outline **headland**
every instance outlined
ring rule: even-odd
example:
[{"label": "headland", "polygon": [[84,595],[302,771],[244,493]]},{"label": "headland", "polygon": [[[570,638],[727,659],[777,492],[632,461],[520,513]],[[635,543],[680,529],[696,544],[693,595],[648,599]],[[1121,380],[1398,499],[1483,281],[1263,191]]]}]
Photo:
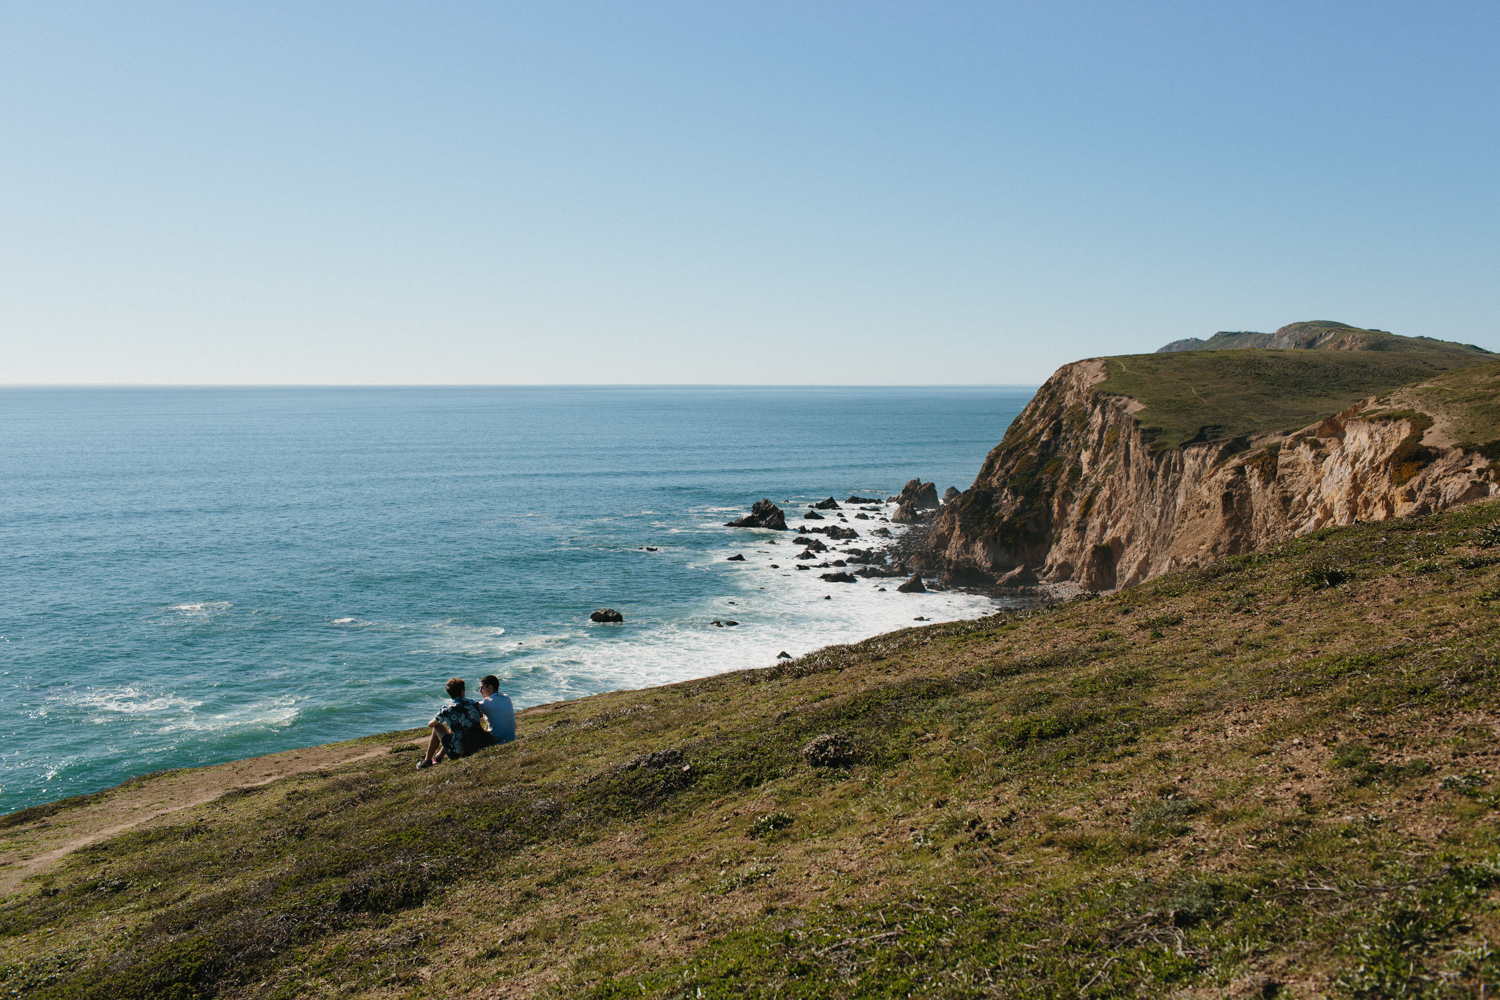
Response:
[{"label": "headland", "polygon": [[[541,706],[519,713],[519,741],[418,773],[412,731],[325,748],[317,768],[160,775],[3,818],[3,850],[39,858],[0,905],[0,986],[28,997],[646,997],[1125,996],[1279,997],[1478,996],[1500,979],[1500,832],[1495,740],[1500,731],[1500,503],[1484,495],[1358,516],[1335,514],[1188,564],[1156,565],[1093,593],[973,620],[915,627],[750,670]],[[1173,373],[1141,362],[1155,356],[1221,365],[1225,350],[1103,360],[1087,389],[1153,372],[1151,387],[1091,396],[1109,421],[1084,435],[1092,411],[1043,400],[1017,420],[972,490],[1002,473],[1012,496],[1042,496],[1074,513],[1083,472],[1049,493],[1017,490],[1021,438],[1064,450],[1116,431],[1151,467],[1118,482],[1147,490],[1192,447],[1219,448],[1199,482],[1246,464],[1262,431],[1314,451],[1302,425],[1237,426],[1176,438],[1160,391]],[[1331,454],[1366,423],[1403,432],[1365,464],[1386,477],[1347,498],[1448,476],[1446,463],[1469,455],[1468,476],[1487,470],[1491,365],[1481,360],[1387,386],[1379,363],[1339,361],[1354,399],[1330,398],[1312,417],[1341,425],[1320,439]],[[221,792],[109,836],[112,822],[173,780]],[[936,531],[973,505],[971,490],[917,519]],[[1240,474],[1284,479],[1280,455]],[[1262,346],[1231,349],[1260,371]],[[60,854],[68,833],[91,840]],[[1065,535],[1047,521],[1049,552]],[[1121,509],[1151,493],[1119,494]]]}]

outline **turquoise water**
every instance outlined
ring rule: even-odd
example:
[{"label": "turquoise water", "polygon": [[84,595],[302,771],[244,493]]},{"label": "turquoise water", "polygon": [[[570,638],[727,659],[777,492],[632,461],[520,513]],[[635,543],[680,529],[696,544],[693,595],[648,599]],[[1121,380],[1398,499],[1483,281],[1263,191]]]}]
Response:
[{"label": "turquoise water", "polygon": [[[833,585],[789,569],[790,544],[773,533],[722,527],[763,496],[794,508],[829,495],[887,495],[915,476],[964,489],[1032,392],[1023,388],[491,388],[0,389],[0,543],[5,554],[0,601],[0,812],[94,790],[152,770],[209,763],[424,724],[443,700],[444,679],[496,673],[518,707],[773,663],[775,658],[906,626],[917,616],[941,620],[981,615],[994,605],[978,595],[880,593],[877,581]],[[606,605],[624,613],[624,626],[592,625],[588,613]]]}]

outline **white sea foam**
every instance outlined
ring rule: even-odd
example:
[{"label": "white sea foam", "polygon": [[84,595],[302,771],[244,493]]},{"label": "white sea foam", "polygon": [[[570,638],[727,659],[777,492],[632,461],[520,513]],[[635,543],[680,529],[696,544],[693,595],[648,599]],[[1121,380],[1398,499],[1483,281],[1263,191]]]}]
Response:
[{"label": "white sea foam", "polygon": [[186,616],[203,616],[224,611],[233,606],[229,601],[213,601],[211,602],[190,602],[169,606],[166,610],[178,612]]},{"label": "white sea foam", "polygon": [[128,687],[70,692],[55,701],[54,707],[61,707],[70,715],[95,725],[110,726],[111,720],[122,716],[136,719],[135,725],[157,734],[216,732],[249,727],[279,727],[289,725],[298,718],[297,698],[290,695],[259,699],[221,711],[206,711],[206,700],[189,698],[174,694],[155,694]]},{"label": "white sea foam", "polygon": [[330,624],[340,625],[353,623],[355,619],[351,617],[342,617],[340,618],[332,619]]},{"label": "white sea foam", "polygon": [[492,656],[510,652],[515,641],[503,640],[507,630],[500,626],[478,626],[444,621],[428,626],[428,633],[411,652],[418,654],[431,655],[443,655]]},{"label": "white sea foam", "polygon": [[112,713],[120,715],[158,715],[168,713],[190,712],[200,705],[202,701],[196,701],[177,694],[155,694],[144,692],[132,686],[97,690],[71,691],[58,699],[63,705],[93,713]]},{"label": "white sea foam", "polygon": [[[653,686],[738,669],[773,665],[783,650],[796,657],[828,645],[852,642],[920,624],[970,619],[994,612],[998,603],[987,596],[955,591],[902,594],[895,589],[905,578],[859,578],[855,584],[823,581],[820,574],[857,571],[857,565],[795,571],[792,557],[801,549],[782,534],[776,547],[755,548],[767,539],[720,528],[724,544],[705,562],[700,552],[686,567],[719,574],[719,593],[700,602],[689,614],[670,620],[627,617],[626,624],[564,632],[508,649],[509,657],[491,667],[498,677],[514,680],[514,693],[524,705],[573,698],[601,690]],[[860,522],[861,538],[837,543],[840,547],[886,548],[896,539],[871,538]],[[832,561],[841,555],[829,550],[815,562]],[[746,554],[746,562],[726,562],[729,554]],[[891,525],[897,538],[906,529]]]}]

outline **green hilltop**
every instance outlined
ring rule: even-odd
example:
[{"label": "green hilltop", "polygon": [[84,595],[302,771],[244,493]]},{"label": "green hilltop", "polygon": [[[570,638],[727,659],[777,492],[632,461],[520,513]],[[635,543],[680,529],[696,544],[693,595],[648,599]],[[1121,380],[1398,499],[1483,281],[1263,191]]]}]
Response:
[{"label": "green hilltop", "polygon": [[1437,351],[1447,353],[1494,356],[1478,346],[1424,337],[1406,337],[1379,330],[1360,328],[1334,321],[1320,320],[1293,323],[1279,329],[1274,333],[1240,332],[1219,332],[1209,339],[1188,338],[1172,342],[1158,349],[1157,353],[1172,353],[1188,351],[1267,348],[1274,349],[1305,349],[1339,351],[1353,350],[1394,352],[1407,351]]},{"label": "green hilltop", "polygon": [[[369,760],[244,789],[68,855],[0,905],[0,992],[37,998],[338,997],[831,998],[1397,997],[1480,997],[1500,976],[1500,785],[1493,779],[1500,712],[1500,505],[1484,502],[1429,517],[1331,530],[1105,597],[894,633],[762,669],[539,707],[521,714],[520,741],[418,773],[409,733],[370,738],[392,750]],[[73,810],[107,807],[109,792],[3,817],[0,838],[21,850]],[[1385,373],[1360,367],[1290,371],[1343,375],[1358,394]]]},{"label": "green hilltop", "polygon": [[[1135,417],[1154,448],[1176,448],[1188,443],[1223,441],[1269,433],[1290,433],[1335,414],[1361,400],[1476,366],[1475,371],[1500,371],[1500,358],[1478,349],[1412,347],[1404,337],[1400,349],[1368,348],[1345,350],[1243,348],[1228,350],[1197,350],[1104,358],[1108,379],[1097,387],[1100,392],[1134,398],[1146,405]],[[1500,439],[1500,426],[1476,427],[1474,433]]]}]

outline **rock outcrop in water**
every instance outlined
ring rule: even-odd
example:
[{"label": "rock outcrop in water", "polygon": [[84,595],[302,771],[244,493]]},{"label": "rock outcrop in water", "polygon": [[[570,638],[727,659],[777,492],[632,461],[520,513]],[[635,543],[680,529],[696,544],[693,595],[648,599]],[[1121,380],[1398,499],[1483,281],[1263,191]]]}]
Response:
[{"label": "rock outcrop in water", "polygon": [[[1490,362],[1366,398],[1300,430],[1249,435],[1163,447],[1142,427],[1140,399],[1100,391],[1114,365],[1132,359],[1091,359],[1066,365],[1045,383],[988,457],[973,486],[945,505],[916,554],[917,565],[956,582],[974,584],[1071,583],[1096,592],[1127,586],[1179,568],[1200,566],[1328,526],[1419,515],[1500,493],[1500,384],[1500,365]],[[1254,355],[1235,352],[1240,362],[1255,362]]]},{"label": "rock outcrop in water", "polygon": [[897,508],[890,519],[896,523],[912,524],[919,523],[927,519],[929,512],[939,507],[939,502],[935,484],[930,482],[924,483],[919,479],[914,479],[906,483],[897,500]]},{"label": "rock outcrop in water", "polygon": [[925,593],[928,589],[924,586],[920,572],[916,573],[908,580],[896,588],[898,592],[905,593]]},{"label": "rock outcrop in water", "polygon": [[726,526],[738,527],[763,528],[778,530],[787,530],[784,512],[768,499],[762,499],[753,505],[749,516],[735,521],[727,522]]}]

